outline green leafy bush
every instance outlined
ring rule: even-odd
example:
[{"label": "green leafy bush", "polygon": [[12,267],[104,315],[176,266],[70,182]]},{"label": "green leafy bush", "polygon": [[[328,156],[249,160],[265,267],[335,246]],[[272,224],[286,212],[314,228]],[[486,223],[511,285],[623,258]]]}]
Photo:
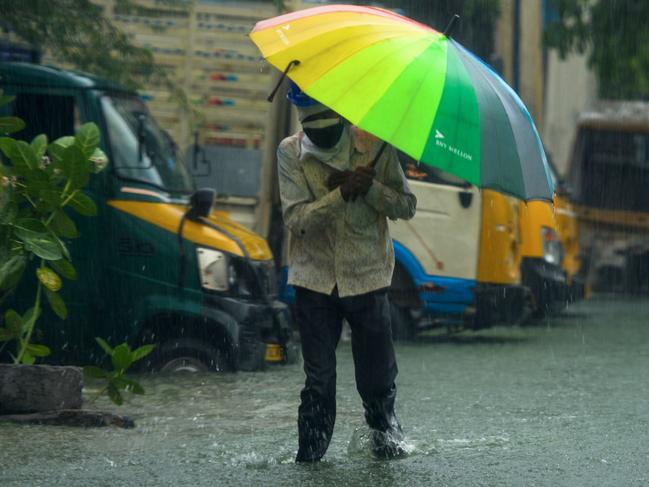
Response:
[{"label": "green leafy bush", "polygon": [[[17,117],[0,117],[0,150],[9,163],[0,163],[0,300],[4,301],[18,284],[30,262],[36,262],[35,276],[37,283],[34,305],[21,314],[11,308],[4,313],[4,326],[0,327],[0,343],[16,342],[14,363],[31,364],[39,357],[45,357],[51,353],[49,347],[31,343],[35,325],[41,313],[42,302],[46,300],[54,312],[63,320],[68,316],[67,306],[59,294],[64,279],[77,279],[77,274],[63,239],[77,238],[79,233],[74,222],[66,212],[67,206],[84,216],[96,215],[97,209],[92,199],[82,191],[92,174],[101,171],[109,160],[99,147],[99,130],[93,122],[82,125],[75,136],[63,137],[48,144],[47,135],[40,134],[29,143],[6,136],[24,129],[25,123]],[[0,105],[11,103],[13,97],[0,94]]]},{"label": "green leafy bush", "polygon": [[[0,117],[0,151],[4,159],[0,156],[0,305],[5,303],[33,263],[36,267],[33,276],[36,280],[36,289],[33,306],[21,313],[13,309],[6,310],[0,318],[0,353],[8,344],[15,343],[15,351],[11,355],[15,364],[34,364],[37,359],[47,357],[51,352],[47,345],[32,343],[32,337],[45,300],[59,318],[66,319],[68,314],[66,305],[59,292],[63,286],[64,279],[77,280],[77,273],[64,240],[78,238],[79,233],[74,222],[67,213],[68,207],[83,216],[94,216],[98,212],[95,203],[83,190],[92,175],[104,169],[109,161],[99,146],[101,133],[93,122],[82,125],[75,136],[62,137],[50,143],[45,134],[38,135],[29,143],[8,136],[25,128],[24,121],[15,117]],[[121,344],[113,350],[101,340],[100,345],[111,355],[116,370],[102,377],[108,378],[107,394],[115,403],[122,404],[120,391],[129,389],[140,394],[143,388],[124,376],[125,370],[135,361],[149,353],[153,346],[149,345],[131,352],[127,344]],[[0,93],[0,106],[11,103],[14,98]]]},{"label": "green leafy bush", "polygon": [[107,342],[97,336],[96,340],[104,351],[110,356],[113,369],[112,371],[106,371],[98,367],[92,366],[88,366],[84,367],[84,373],[87,378],[103,380],[106,384],[100,393],[106,393],[115,404],[120,405],[124,402],[121,391],[127,391],[136,394],[144,394],[144,390],[138,382],[125,376],[126,370],[130,368],[132,364],[148,355],[154,349],[155,345],[144,345],[132,351],[127,343],[122,343],[113,349]]},{"label": "green leafy bush", "polygon": [[[67,318],[67,308],[59,293],[63,285],[62,279],[76,279],[76,273],[64,240],[79,237],[75,223],[65,211],[68,207],[85,216],[95,215],[97,210],[93,200],[82,191],[91,174],[101,171],[107,165],[107,157],[98,147],[100,139],[98,127],[92,123],[82,125],[75,136],[62,137],[50,143],[44,134],[39,135],[29,143],[6,136],[24,129],[24,121],[15,117],[0,117],[0,150],[9,164],[0,163],[0,300],[4,301],[19,282],[30,262],[36,261],[37,290],[33,306],[21,314],[11,308],[4,313],[4,326],[0,328],[0,342],[16,342],[16,351],[12,356],[15,363],[31,364],[39,357],[50,355],[49,347],[31,343],[34,327],[41,313],[42,301],[46,300],[54,312],[62,319]],[[14,98],[0,95],[0,105],[9,104]]]}]

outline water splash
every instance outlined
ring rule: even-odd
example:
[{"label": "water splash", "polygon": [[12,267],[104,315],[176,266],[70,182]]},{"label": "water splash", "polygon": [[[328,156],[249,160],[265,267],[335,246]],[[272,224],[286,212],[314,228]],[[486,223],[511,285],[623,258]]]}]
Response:
[{"label": "water splash", "polygon": [[[347,450],[348,456],[352,458],[374,458],[372,451],[372,431],[366,426],[356,427],[348,445]],[[397,437],[390,433],[382,433],[387,436],[387,440],[396,444],[400,449],[404,451],[407,456],[417,453],[421,453],[413,442],[404,437]]]}]

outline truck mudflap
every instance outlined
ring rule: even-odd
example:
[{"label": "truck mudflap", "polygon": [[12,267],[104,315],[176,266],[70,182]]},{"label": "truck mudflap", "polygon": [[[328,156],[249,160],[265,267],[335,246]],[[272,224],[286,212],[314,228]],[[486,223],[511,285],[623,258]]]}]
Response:
[{"label": "truck mudflap", "polygon": [[559,266],[548,263],[541,259],[524,259],[521,266],[522,277],[523,285],[530,289],[533,297],[533,312],[537,317],[545,315],[547,313],[555,313],[559,312],[565,308],[569,300],[569,291],[568,284],[565,273]]},{"label": "truck mudflap", "polygon": [[475,290],[475,314],[472,322],[466,325],[476,329],[485,328],[499,324],[510,325],[520,325],[528,318],[531,312],[531,304],[532,297],[530,289],[521,285],[510,285],[486,283],[477,283]]}]

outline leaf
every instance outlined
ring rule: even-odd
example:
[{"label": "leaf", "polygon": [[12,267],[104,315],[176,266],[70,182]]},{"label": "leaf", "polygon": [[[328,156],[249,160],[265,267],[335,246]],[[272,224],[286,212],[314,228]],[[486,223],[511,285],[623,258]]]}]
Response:
[{"label": "leaf", "polygon": [[54,261],[50,261],[49,264],[51,266],[62,276],[70,280],[77,280],[77,274],[76,270],[72,264],[68,260],[64,259]]},{"label": "leaf", "polygon": [[18,212],[18,204],[14,201],[8,201],[0,210],[0,224],[12,224],[15,220],[17,216]]},{"label": "leaf", "polygon": [[49,176],[46,171],[40,168],[32,169],[24,169],[19,172],[29,180],[29,184],[27,186],[27,190],[36,195],[38,191],[45,189],[51,189],[55,187],[49,180]]},{"label": "leaf", "polygon": [[61,195],[60,191],[52,189],[43,189],[38,192],[38,197],[50,206],[53,210],[60,207],[62,201],[61,199]]},{"label": "leaf", "polygon": [[32,139],[31,146],[35,153],[38,160],[40,161],[43,157],[47,148],[48,142],[46,134],[41,134]]},{"label": "leaf", "polygon": [[111,401],[117,405],[122,405],[123,403],[123,398],[116,386],[111,382],[108,386],[107,388],[107,392],[108,396],[111,400]]},{"label": "leaf", "polygon": [[3,106],[8,104],[12,102],[15,98],[15,96],[11,95],[1,95],[2,91],[0,89],[0,106]]},{"label": "leaf", "polygon": [[13,133],[21,130],[25,128],[25,124],[23,120],[17,117],[0,117],[0,133],[7,134]]},{"label": "leaf", "polygon": [[26,353],[29,353],[35,357],[45,357],[51,354],[51,350],[46,345],[33,344],[29,343],[26,348]]},{"label": "leaf", "polygon": [[94,338],[100,346],[105,352],[107,355],[112,356],[114,352],[113,351],[113,350],[108,344],[105,340],[99,337]]},{"label": "leaf", "polygon": [[71,260],[71,257],[68,249],[66,245],[58,236],[54,236],[55,239],[64,258],[68,259],[66,260]]},{"label": "leaf", "polygon": [[56,145],[61,147],[64,148],[68,147],[74,144],[75,140],[75,136],[63,136],[53,141],[51,145]]},{"label": "leaf", "polygon": [[14,139],[7,137],[0,137],[0,149],[8,159],[9,157],[10,159],[13,148],[15,141]]},{"label": "leaf", "polygon": [[20,315],[14,310],[10,309],[5,312],[4,319],[6,325],[6,329],[13,333],[17,338],[22,331],[23,321]]},{"label": "leaf", "polygon": [[0,176],[11,177],[16,175],[16,174],[12,167],[2,164],[0,160]]},{"label": "leaf", "polygon": [[56,164],[60,165],[63,160],[63,154],[65,149],[73,144],[75,140],[75,138],[71,136],[66,136],[58,139],[49,145],[47,151],[52,161]]},{"label": "leaf", "polygon": [[26,257],[22,254],[11,256],[6,262],[0,264],[0,289],[6,290],[15,287],[19,281],[26,266]]},{"label": "leaf", "polygon": [[20,218],[14,223],[14,227],[17,233],[19,232],[26,235],[36,234],[47,233],[47,229],[45,225],[39,220],[35,218]]},{"label": "leaf", "polygon": [[36,271],[37,276],[40,282],[48,289],[53,292],[56,292],[60,290],[62,286],[62,282],[60,277],[52,270],[46,267],[39,267]]},{"label": "leaf", "polygon": [[5,328],[0,327],[0,342],[7,342],[16,339],[17,337],[12,334],[11,331]]},{"label": "leaf", "polygon": [[97,208],[93,200],[83,192],[79,191],[73,197],[68,204],[80,214],[86,216],[95,216],[97,213]]},{"label": "leaf", "polygon": [[51,223],[50,222],[50,227],[58,236],[66,238],[75,238],[79,236],[77,228],[73,220],[61,209],[54,212],[54,216]]},{"label": "leaf", "polygon": [[25,169],[34,170],[38,168],[39,162],[33,149],[29,144],[20,140],[14,141],[9,158],[16,169]]},{"label": "leaf", "polygon": [[81,148],[76,145],[72,145],[64,149],[63,154],[62,166],[64,174],[69,178],[72,189],[77,189],[81,188],[87,184],[92,168],[87,157]]},{"label": "leaf", "polygon": [[7,341],[17,339],[19,339],[22,333],[22,319],[18,313],[14,310],[11,309],[6,311],[4,317],[5,327],[0,329],[0,341]]},{"label": "leaf", "polygon": [[63,300],[58,293],[53,292],[48,289],[45,289],[45,293],[49,304],[52,309],[59,318],[63,320],[67,319],[68,313],[67,308]]},{"label": "leaf", "polygon": [[85,124],[80,127],[75,137],[75,145],[81,149],[86,159],[92,155],[100,141],[100,135],[98,127],[94,123],[90,122]]},{"label": "leaf", "polygon": [[26,330],[32,327],[40,316],[41,312],[40,307],[36,308],[37,307],[33,307],[29,309],[25,313],[22,318],[22,330]]},{"label": "leaf", "polygon": [[143,358],[148,355],[155,349],[156,345],[154,344],[149,344],[141,346],[132,352],[133,362],[137,361]]},{"label": "leaf", "polygon": [[55,237],[49,234],[47,229],[43,223],[39,220],[31,218],[23,218],[16,221],[14,225],[15,233],[25,244],[25,249],[32,252],[43,259],[50,260],[59,260],[62,256],[62,251]]},{"label": "leaf", "polygon": [[35,358],[32,354],[27,351],[25,351],[22,356],[21,361],[22,364],[29,365],[33,365],[35,362]]},{"label": "leaf", "polygon": [[83,369],[84,377],[92,379],[101,379],[107,377],[107,372],[100,368],[95,366],[84,366]]},{"label": "leaf", "polygon": [[124,376],[121,376],[114,379],[114,383],[119,387],[125,390],[134,394],[143,395],[145,392],[144,388],[136,381],[131,379]]},{"label": "leaf", "polygon": [[116,371],[122,371],[128,369],[133,362],[132,355],[126,343],[122,343],[115,348],[111,357],[112,362],[113,366]]}]

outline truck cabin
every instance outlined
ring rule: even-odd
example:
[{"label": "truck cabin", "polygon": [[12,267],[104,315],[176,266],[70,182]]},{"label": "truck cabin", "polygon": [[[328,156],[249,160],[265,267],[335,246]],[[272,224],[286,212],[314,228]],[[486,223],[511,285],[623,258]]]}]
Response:
[{"label": "truck cabin", "polygon": [[595,210],[649,213],[649,135],[649,102],[609,102],[601,105],[597,110],[584,114],[579,120],[573,155],[569,170],[569,176],[573,191],[573,199],[580,206]]}]

